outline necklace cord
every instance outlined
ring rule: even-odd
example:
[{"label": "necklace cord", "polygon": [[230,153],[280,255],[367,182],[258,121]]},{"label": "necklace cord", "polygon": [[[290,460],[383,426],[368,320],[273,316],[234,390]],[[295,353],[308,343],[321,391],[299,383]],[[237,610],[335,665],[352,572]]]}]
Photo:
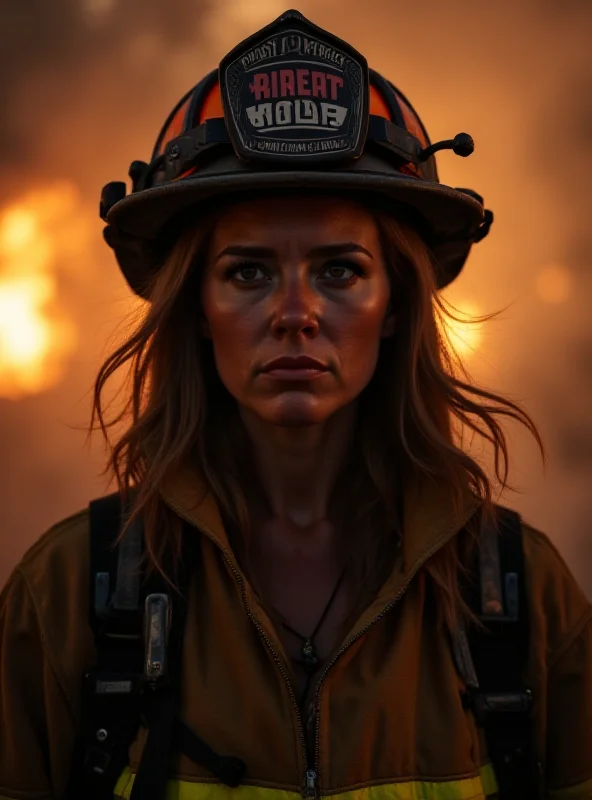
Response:
[{"label": "necklace cord", "polygon": [[293,628],[287,623],[281,622],[282,626],[287,630],[299,638],[303,642],[302,651],[303,660],[300,663],[310,672],[314,671],[318,664],[319,660],[315,645],[314,640],[327,616],[345,576],[346,570],[344,568],[335,586],[332,594],[311,636],[305,637]]}]

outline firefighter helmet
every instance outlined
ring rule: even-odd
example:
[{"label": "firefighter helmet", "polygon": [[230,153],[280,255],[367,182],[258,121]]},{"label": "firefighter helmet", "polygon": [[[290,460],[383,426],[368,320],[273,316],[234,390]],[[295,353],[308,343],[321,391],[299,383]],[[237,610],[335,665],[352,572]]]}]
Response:
[{"label": "firefighter helmet", "polygon": [[169,245],[165,233],[170,222],[189,208],[220,195],[276,190],[318,190],[378,194],[388,203],[408,208],[421,222],[422,233],[433,253],[438,288],[443,288],[459,274],[473,244],[486,236],[493,218],[478,194],[468,189],[451,188],[439,182],[434,153],[447,148],[464,157],[473,153],[473,140],[465,132],[433,145],[412,105],[392,83],[368,67],[366,59],[349,44],[310,22],[293,9],[236,46],[218,65],[179,101],[162,128],[149,163],[134,161],[131,166],[132,192],[127,196],[125,182],[112,182],[102,189],[100,215],[107,224],[104,238],[113,249],[127,282],[138,295],[146,297],[150,279],[158,269]]}]

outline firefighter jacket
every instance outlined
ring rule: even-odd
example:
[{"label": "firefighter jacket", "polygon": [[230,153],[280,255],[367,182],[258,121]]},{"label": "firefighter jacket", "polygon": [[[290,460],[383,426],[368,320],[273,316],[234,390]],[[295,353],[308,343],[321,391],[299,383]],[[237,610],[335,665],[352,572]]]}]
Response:
[{"label": "firefighter jacket", "polygon": [[[404,505],[405,558],[395,564],[388,580],[349,631],[322,675],[310,714],[301,715],[290,680],[290,664],[274,626],[238,566],[211,494],[203,497],[198,474],[184,469],[163,489],[163,498],[173,511],[193,525],[200,540],[200,565],[189,595],[182,668],[182,720],[218,753],[238,757],[248,765],[241,787],[230,790],[182,754],[174,758],[167,797],[190,800],[298,800],[313,760],[318,793],[344,800],[474,800],[496,797],[496,780],[487,755],[484,736],[461,701],[463,682],[457,671],[447,635],[435,625],[423,566],[428,558],[459,532],[447,491],[432,484],[407,490]],[[0,597],[0,799],[46,800],[64,797],[80,720],[81,678],[95,663],[96,649],[88,617],[89,579],[89,515],[85,509],[54,526],[34,544],[14,570]],[[531,636],[528,681],[533,693],[535,743],[549,798],[579,800],[592,797],[592,607],[546,535],[524,525],[524,543]],[[117,782],[115,797],[129,797],[147,733],[142,726],[130,750],[130,763]],[[474,512],[477,500],[467,491],[463,525]],[[313,753],[306,753],[307,726],[312,726]]]}]

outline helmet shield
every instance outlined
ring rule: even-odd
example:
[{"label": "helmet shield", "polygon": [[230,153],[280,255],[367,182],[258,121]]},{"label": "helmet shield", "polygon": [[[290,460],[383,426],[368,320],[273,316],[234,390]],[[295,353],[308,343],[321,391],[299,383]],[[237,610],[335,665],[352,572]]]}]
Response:
[{"label": "helmet shield", "polygon": [[219,68],[220,85],[226,125],[231,142],[238,156],[248,163],[271,163],[291,168],[308,167],[313,164],[353,160],[363,152],[368,127],[369,81],[367,60],[349,44],[316,26],[296,11],[289,11],[235,48],[222,61]]}]

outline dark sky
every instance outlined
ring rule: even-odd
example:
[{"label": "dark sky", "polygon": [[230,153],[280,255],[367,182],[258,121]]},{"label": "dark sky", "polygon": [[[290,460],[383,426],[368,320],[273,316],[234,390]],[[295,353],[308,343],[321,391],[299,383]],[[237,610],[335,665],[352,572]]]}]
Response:
[{"label": "dark sky", "polygon": [[[479,190],[497,217],[489,237],[475,249],[463,274],[446,295],[455,303],[473,305],[484,313],[505,309],[498,320],[487,326],[476,353],[466,360],[474,378],[524,403],[541,427],[549,449],[550,466],[546,478],[538,466],[535,449],[520,431],[509,429],[515,464],[513,476],[523,492],[505,500],[551,536],[592,597],[592,425],[590,413],[592,382],[592,335],[589,310],[592,250],[590,179],[592,160],[592,77],[589,35],[592,25],[592,5],[586,0],[524,0],[514,3],[478,3],[455,0],[402,4],[376,0],[324,0],[323,4],[306,1],[295,6],[317,23],[348,40],[408,95],[435,141],[466,130],[476,139],[476,153],[467,160],[439,153],[439,170],[442,181]],[[56,250],[46,268],[57,289],[53,312],[75,329],[78,345],[60,360],[59,376],[49,388],[3,395],[0,369],[0,585],[24,550],[47,528],[105,491],[105,480],[97,477],[102,457],[99,439],[89,454],[83,447],[84,435],[71,427],[88,422],[88,389],[113,330],[133,301],[101,236],[97,202],[104,182],[125,179],[130,161],[147,158],[162,123],[177,100],[235,44],[289,7],[272,0],[218,0],[214,4],[183,0],[30,0],[0,6],[0,224],[3,213],[64,180],[79,193],[75,207],[47,225]],[[68,230],[86,229],[83,249],[67,248]],[[552,303],[555,281],[564,286],[564,300]],[[0,284],[11,268],[0,256]]]}]

